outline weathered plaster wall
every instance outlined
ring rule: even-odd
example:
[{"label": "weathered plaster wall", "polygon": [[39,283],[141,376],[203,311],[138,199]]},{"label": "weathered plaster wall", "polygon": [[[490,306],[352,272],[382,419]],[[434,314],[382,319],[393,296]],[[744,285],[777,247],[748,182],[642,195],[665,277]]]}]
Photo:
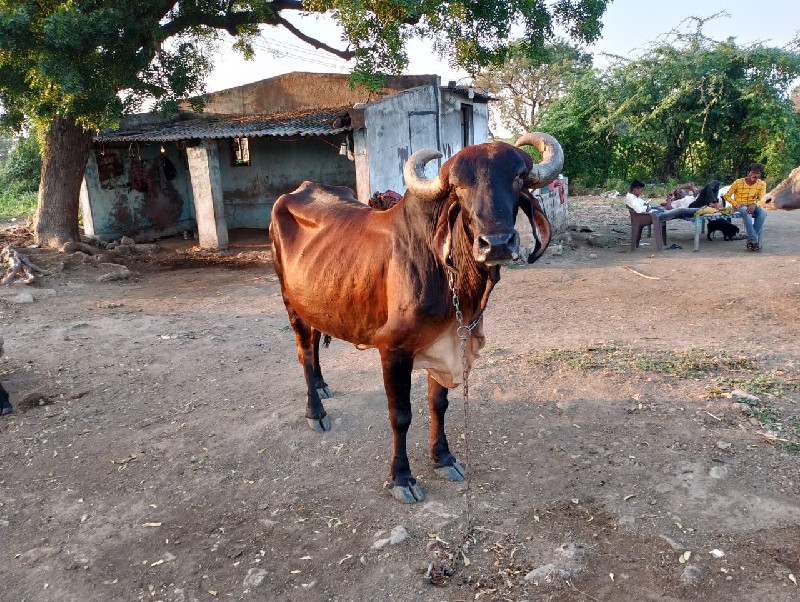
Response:
[{"label": "weathered plaster wall", "polygon": [[[415,88],[365,105],[364,116],[366,127],[365,146],[356,147],[356,153],[367,157],[369,169],[369,194],[391,190],[402,194],[406,189],[403,178],[403,170],[406,162],[413,152],[425,148],[439,148],[439,88],[435,84]],[[432,177],[438,172],[439,162],[431,161],[426,168],[426,177]]]},{"label": "weathered plaster wall", "polygon": [[351,88],[348,82],[350,76],[343,74],[295,72],[208,94],[203,97],[205,102],[204,111],[209,113],[240,114],[274,114],[312,108],[323,108],[345,106],[368,102],[382,95],[391,94],[410,88],[427,84],[438,85],[439,77],[434,75],[394,76],[387,77],[379,94],[371,92],[362,86]]},{"label": "weathered plaster wall", "polygon": [[463,148],[462,120],[461,105],[471,106],[473,111],[473,137],[472,144],[480,144],[488,141],[488,105],[484,103],[476,103],[469,100],[462,95],[449,92],[442,88],[441,95],[442,100],[441,123],[442,143],[441,150],[444,156],[443,160],[447,160]]},{"label": "weathered plaster wall", "polygon": [[308,180],[330,185],[356,187],[355,163],[339,153],[339,148],[346,135],[337,135],[322,139],[314,137],[300,137],[291,139],[263,137],[249,139],[250,166],[231,167],[231,150],[229,141],[223,140],[218,142],[222,191],[228,228],[268,228],[273,203],[282,194],[295,190],[303,181]]},{"label": "weathered plaster wall", "polygon": [[569,224],[568,199],[568,178],[564,178],[560,180],[563,184],[563,198],[555,183],[543,188],[537,190],[536,195],[540,200],[540,205],[547,216],[551,225],[552,235],[562,234],[568,230]]},{"label": "weathered plaster wall", "polygon": [[[177,233],[194,227],[193,201],[184,152],[176,148],[174,144],[165,145],[165,155],[175,168],[176,176],[170,181],[160,173],[157,160],[160,155],[160,145],[150,144],[132,148],[135,157],[129,156],[129,149],[108,147],[102,150],[93,149],[86,165],[81,197],[81,206],[84,216],[84,226],[87,234],[116,239],[124,235],[135,237],[139,240],[148,240]],[[149,184],[147,192],[136,190],[130,187],[132,161],[142,160]],[[114,155],[118,161],[120,172],[99,169],[98,163],[107,163]],[[101,172],[107,177],[101,179]]]}]

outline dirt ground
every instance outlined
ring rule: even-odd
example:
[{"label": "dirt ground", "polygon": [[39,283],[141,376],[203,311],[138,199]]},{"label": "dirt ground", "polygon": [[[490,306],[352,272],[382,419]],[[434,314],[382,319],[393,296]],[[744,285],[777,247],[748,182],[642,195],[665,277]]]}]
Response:
[{"label": "dirt ground", "polygon": [[[263,233],[239,233],[229,254],[203,255],[181,238],[160,241],[159,252],[115,258],[137,273],[125,280],[96,281],[111,269],[108,261],[31,249],[29,258],[53,272],[30,287],[34,301],[0,296],[0,321],[6,344],[0,374],[16,411],[0,419],[0,596],[3,601],[421,600],[426,601],[493,600],[800,600],[800,319],[800,213],[769,213],[761,253],[746,252],[743,241],[705,241],[692,253],[692,225],[671,222],[667,236],[683,248],[656,253],[647,248],[628,251],[629,221],[620,199],[573,199],[571,241],[554,246],[538,264],[504,270],[484,319],[488,345],[471,376],[466,433],[461,388],[452,392],[447,431],[455,454],[468,463],[469,483],[438,480],[429,464],[425,373],[415,371],[412,394],[415,418],[409,434],[409,457],[428,498],[416,506],[399,505],[384,488],[392,445],[377,353],[336,341],[322,355],[323,370],[335,396],[325,403],[334,428],[322,436],[309,430],[304,414],[304,382]],[[426,575],[441,576],[464,535],[469,507],[475,527],[453,574],[432,585]]]}]

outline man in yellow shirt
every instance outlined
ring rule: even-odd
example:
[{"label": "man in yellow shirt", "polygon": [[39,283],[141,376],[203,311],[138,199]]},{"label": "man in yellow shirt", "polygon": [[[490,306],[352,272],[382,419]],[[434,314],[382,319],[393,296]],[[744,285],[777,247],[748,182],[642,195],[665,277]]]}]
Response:
[{"label": "man in yellow shirt", "polygon": [[736,179],[722,198],[733,206],[734,212],[742,217],[747,233],[747,250],[756,251],[761,249],[759,242],[761,231],[768,212],[757,204],[766,194],[766,184],[761,178],[763,171],[763,164],[755,163],[750,165],[746,178]]}]

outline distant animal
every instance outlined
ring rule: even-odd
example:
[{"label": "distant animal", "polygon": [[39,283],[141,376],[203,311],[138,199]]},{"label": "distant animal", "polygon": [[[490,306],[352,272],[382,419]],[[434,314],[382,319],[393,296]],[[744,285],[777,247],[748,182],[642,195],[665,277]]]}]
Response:
[{"label": "distant animal", "polygon": [[[396,499],[404,503],[416,503],[425,497],[410,468],[405,441],[412,418],[410,399],[412,369],[421,367],[428,371],[428,403],[430,410],[430,453],[436,474],[447,480],[462,481],[466,470],[450,451],[444,429],[448,390],[462,383],[484,344],[482,317],[491,291],[500,278],[500,267],[519,258],[520,238],[514,224],[520,208],[530,221],[536,244],[526,259],[530,264],[542,255],[550,240],[550,224],[530,190],[555,181],[563,165],[563,153],[556,139],[542,133],[528,133],[513,145],[498,141],[465,147],[443,164],[437,176],[427,179],[422,172],[426,164],[443,156],[437,150],[425,149],[414,152],[405,164],[404,175],[408,189],[396,206],[380,212],[356,201],[352,189],[305,182],[292,193],[282,195],[274,204],[270,229],[274,263],[307,384],[306,419],[316,432],[328,431],[332,425],[320,398],[330,398],[330,390],[320,369],[319,344],[322,333],[352,343],[361,349],[379,349],[393,438],[389,488]],[[528,154],[517,147],[533,144],[543,153],[541,163],[535,165]]]},{"label": "distant animal", "polygon": [[765,195],[764,200],[764,205],[770,208],[789,210],[800,209],[800,166],[792,171],[788,177]]},{"label": "distant animal", "polygon": [[724,241],[731,241],[739,232],[739,227],[722,218],[718,219],[709,220],[707,224],[707,238],[709,241],[713,239],[713,234],[717,231],[723,232]]},{"label": "distant animal", "polygon": [[[10,403],[8,394],[1,383],[0,386],[0,416],[4,415],[9,414],[13,411],[13,409]],[[2,356],[4,339],[0,335],[0,356]]]},{"label": "distant animal", "polygon": [[9,414],[14,410],[10,403],[8,394],[1,383],[0,386],[0,416],[4,415]]}]

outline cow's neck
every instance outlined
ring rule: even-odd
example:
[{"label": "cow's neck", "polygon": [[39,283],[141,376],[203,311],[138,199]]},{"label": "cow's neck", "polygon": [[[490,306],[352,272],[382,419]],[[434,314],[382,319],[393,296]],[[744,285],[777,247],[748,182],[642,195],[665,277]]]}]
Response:
[{"label": "cow's neck", "polygon": [[[402,220],[409,232],[410,237],[417,242],[411,244],[419,248],[429,248],[435,259],[441,266],[443,278],[448,278],[448,272],[453,271],[455,285],[464,319],[467,323],[472,321],[483,308],[494,285],[499,279],[499,267],[488,269],[479,266],[473,256],[473,237],[464,225],[463,216],[459,213],[451,230],[451,246],[449,263],[450,269],[446,267],[444,258],[440,256],[433,243],[437,227],[442,219],[446,219],[454,199],[450,198],[444,200],[423,202],[407,196],[401,206]],[[446,284],[444,290],[450,288]]]},{"label": "cow's neck", "polygon": [[463,220],[460,214],[458,219],[452,231],[452,248],[451,252],[452,264],[455,271],[455,285],[464,315],[465,322],[470,322],[485,309],[489,294],[500,277],[498,267],[487,268],[480,265],[474,260],[473,249],[474,239]]}]

